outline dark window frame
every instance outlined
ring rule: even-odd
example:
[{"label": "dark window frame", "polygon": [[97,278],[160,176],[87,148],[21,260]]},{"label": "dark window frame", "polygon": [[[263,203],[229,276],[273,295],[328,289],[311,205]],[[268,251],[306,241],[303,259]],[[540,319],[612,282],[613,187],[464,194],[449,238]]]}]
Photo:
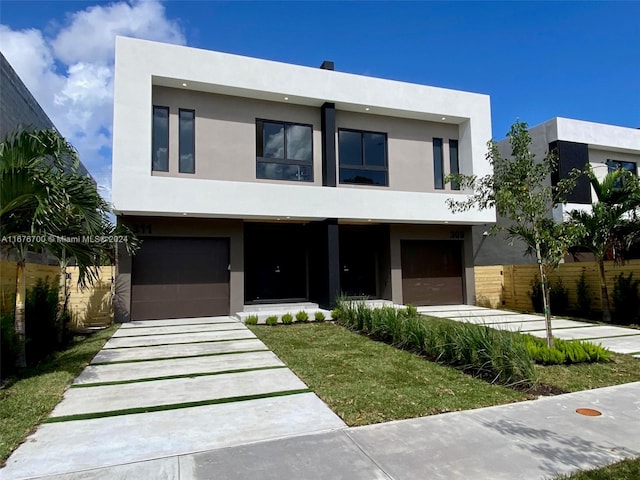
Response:
[{"label": "dark window frame", "polygon": [[[443,138],[433,137],[432,140],[433,155],[434,175],[434,189],[438,190],[442,190],[445,188],[444,181],[444,143]],[[436,144],[439,143],[440,153],[439,157],[436,159]],[[438,172],[438,165],[440,169],[440,172]]]},{"label": "dark window frame", "polygon": [[[339,169],[339,184],[364,185],[378,187],[389,187],[389,165],[388,142],[388,134],[384,132],[346,128],[338,128],[338,145],[337,145]],[[361,150],[361,164],[352,164],[342,163],[342,159],[340,153],[340,134],[342,131],[360,134]],[[383,135],[385,144],[384,147],[384,166],[366,164],[365,140],[364,139],[365,134]],[[383,185],[379,184],[372,184],[353,182],[344,182],[340,173],[342,169],[349,170],[356,170],[369,171],[384,172],[385,176],[385,182]]]},{"label": "dark window frame", "polygon": [[[271,180],[275,178],[267,177],[262,177],[258,175],[259,164],[277,164],[289,166],[300,166],[309,167],[310,174],[309,178],[306,178],[294,180],[285,178],[276,180],[298,182],[314,182],[314,170],[313,166],[314,154],[313,135],[314,129],[312,124],[275,120],[260,118],[255,118],[256,130],[256,178]],[[300,126],[310,128],[311,132],[311,149],[310,160],[291,159],[287,158],[287,126]],[[283,158],[271,158],[258,155],[259,152],[264,152],[264,123],[268,123],[282,125],[283,129],[283,136],[284,154]]]},{"label": "dark window frame", "polygon": [[[636,162],[623,160],[607,159],[606,164],[608,168],[608,173],[612,172],[619,168],[625,170],[632,172],[636,176],[639,174],[637,169],[638,165]],[[624,165],[633,165],[633,171]]]},{"label": "dark window frame", "polygon": [[[187,109],[179,108],[178,115],[178,159],[179,173],[191,174],[195,174],[196,168],[196,143],[195,139],[196,133],[196,118],[195,109]],[[193,114],[192,122],[193,122],[193,133],[191,141],[191,146],[193,154],[193,171],[184,171],[182,167],[182,151],[181,132],[180,125],[182,121],[182,112],[189,112]]]},{"label": "dark window frame", "polygon": [[[459,141],[456,139],[449,139],[449,154],[450,174],[459,174]],[[460,186],[458,182],[452,180],[451,185],[451,190],[460,190]],[[455,151],[455,159],[451,152]]]},{"label": "dark window frame", "polygon": [[[153,105],[152,108],[152,150],[151,167],[152,171],[159,172],[169,172],[169,166],[170,160],[169,156],[170,126],[170,107],[166,106]],[[166,111],[167,115],[166,141],[167,155],[166,169],[155,168],[156,163],[156,150],[155,146],[156,142],[155,116],[156,110],[161,110]]]}]

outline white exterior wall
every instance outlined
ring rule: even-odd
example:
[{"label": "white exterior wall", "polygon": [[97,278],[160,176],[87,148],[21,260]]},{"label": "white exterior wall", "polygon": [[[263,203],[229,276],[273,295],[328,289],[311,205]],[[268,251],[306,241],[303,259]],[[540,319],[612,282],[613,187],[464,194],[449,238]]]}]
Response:
[{"label": "white exterior wall", "polygon": [[367,77],[140,40],[118,37],[116,43],[113,150],[113,201],[116,212],[122,214],[232,218],[270,218],[313,219],[334,218],[391,222],[481,224],[495,220],[494,211],[474,211],[453,215],[444,202],[454,195],[449,192],[425,193],[392,191],[384,188],[320,188],[297,184],[240,182],[189,178],[169,178],[151,174],[152,85],[158,85],[281,102],[292,104],[320,107],[324,102],[335,102],[337,111],[368,112],[372,114],[437,122],[457,126],[459,133],[460,171],[481,176],[490,172],[485,157],[486,143],[491,137],[489,96]]}]

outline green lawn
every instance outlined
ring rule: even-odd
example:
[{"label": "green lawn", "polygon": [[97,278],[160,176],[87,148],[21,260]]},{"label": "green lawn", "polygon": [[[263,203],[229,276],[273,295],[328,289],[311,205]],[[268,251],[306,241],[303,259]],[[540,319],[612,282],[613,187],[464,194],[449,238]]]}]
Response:
[{"label": "green lawn", "polygon": [[640,458],[627,460],[604,467],[592,470],[577,473],[570,475],[555,477],[559,480],[625,480],[640,479]]},{"label": "green lawn", "polygon": [[51,359],[37,366],[26,369],[17,376],[9,379],[0,390],[0,464],[4,463],[10,454],[24,439],[32,431],[39,425],[61,399],[65,389],[102,347],[118,327],[113,326],[76,342],[66,350],[58,353]]},{"label": "green lawn", "polygon": [[[533,398],[528,393],[490,384],[462,373],[454,368],[431,362],[419,356],[373,340],[333,323],[312,324],[270,327],[261,325],[250,327],[263,342],[270,348],[321,398],[348,424],[353,426],[501,404]],[[566,366],[535,366],[539,384],[532,393],[537,394],[547,392],[562,393],[640,381],[640,361],[628,355],[613,354],[611,362],[595,364],[581,364]]]},{"label": "green lawn", "polygon": [[529,398],[526,394],[503,387],[489,384],[481,380],[473,378],[453,368],[430,362],[416,355],[370,339],[332,323],[310,324],[272,327],[264,326],[249,327],[269,347],[324,401],[349,425],[355,426],[513,402]]},{"label": "green lawn", "polygon": [[536,366],[536,372],[540,383],[551,385],[566,392],[572,392],[640,381],[640,360],[628,355],[617,354],[613,353],[610,362],[602,363],[587,363],[564,366]]}]

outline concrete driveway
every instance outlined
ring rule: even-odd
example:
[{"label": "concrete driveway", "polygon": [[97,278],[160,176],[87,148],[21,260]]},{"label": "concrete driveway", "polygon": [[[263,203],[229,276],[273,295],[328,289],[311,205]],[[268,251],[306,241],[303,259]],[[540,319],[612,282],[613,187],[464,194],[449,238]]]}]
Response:
[{"label": "concrete driveway", "polygon": [[[544,319],[541,315],[529,314],[465,305],[448,305],[446,306],[432,306],[418,307],[419,312],[426,315],[471,323],[484,324],[493,328],[519,331],[543,338],[546,336]],[[614,352],[628,354],[640,358],[640,330],[607,325],[601,325],[585,322],[562,319],[553,317],[552,322],[552,328],[554,337],[562,339],[573,339],[584,340],[599,344]]]},{"label": "concrete driveway", "polygon": [[[3,480],[23,479],[85,471],[102,471],[98,478],[163,478],[164,464],[156,465],[157,459],[299,435],[330,432],[347,426],[243,324],[230,317],[214,317],[124,323],[66,392],[62,401],[54,410],[48,420],[15,451],[0,474]],[[153,462],[152,477],[119,476],[119,470],[128,471],[127,465]],[[87,472],[86,478],[96,478],[93,473]]]}]

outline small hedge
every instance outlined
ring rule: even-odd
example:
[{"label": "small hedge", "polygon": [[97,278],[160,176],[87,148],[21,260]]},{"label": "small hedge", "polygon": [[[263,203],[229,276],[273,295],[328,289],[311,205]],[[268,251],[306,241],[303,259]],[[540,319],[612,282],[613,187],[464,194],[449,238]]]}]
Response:
[{"label": "small hedge", "polygon": [[246,325],[257,325],[258,321],[258,316],[256,315],[250,315],[246,317],[245,322]]},{"label": "small hedge", "polygon": [[554,348],[550,349],[546,344],[546,340],[527,335],[525,337],[526,347],[533,360],[537,363],[545,365],[554,365],[582,363],[590,363],[610,361],[611,355],[610,351],[599,345],[583,341],[571,340],[554,339]]},{"label": "small hedge", "polygon": [[282,315],[281,319],[283,324],[285,325],[289,325],[293,323],[293,316],[289,313],[285,313],[287,314]]},{"label": "small hedge", "polygon": [[297,322],[305,323],[308,322],[309,318],[309,317],[306,311],[302,310],[298,312],[297,312],[295,316]]},{"label": "small hedge", "polygon": [[324,322],[326,317],[324,313],[320,311],[316,311],[314,315],[314,318],[316,322]]},{"label": "small hedge", "polygon": [[270,315],[272,316],[268,316],[265,321],[266,325],[270,326],[274,326],[277,325],[278,321],[278,317],[275,315]]}]

